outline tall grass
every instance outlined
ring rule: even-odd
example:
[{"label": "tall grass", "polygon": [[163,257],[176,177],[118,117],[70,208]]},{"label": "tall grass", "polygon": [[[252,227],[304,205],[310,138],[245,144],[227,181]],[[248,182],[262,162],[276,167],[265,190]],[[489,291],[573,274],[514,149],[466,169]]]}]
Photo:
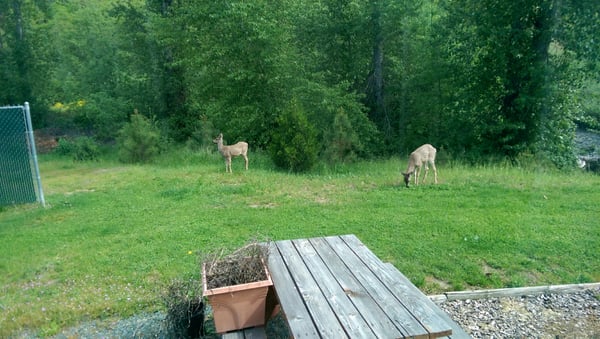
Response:
[{"label": "tall grass", "polygon": [[42,156],[40,166],[48,208],[27,205],[0,208],[0,309],[0,338],[31,328],[39,335],[50,335],[83,320],[123,316],[164,309],[159,297],[173,278],[198,278],[199,270],[196,253],[226,246],[232,249],[257,236],[278,240],[342,234],[355,234],[382,259],[395,265],[426,293],[465,289],[590,282],[600,281],[600,233],[598,227],[600,192],[600,177],[583,173],[526,170],[505,165],[470,167],[448,162],[438,164],[440,184],[405,188],[399,172],[405,169],[406,160],[398,158],[319,168],[308,174],[293,174],[275,170],[267,156],[250,154],[250,171],[243,171],[243,161],[233,159],[233,173],[227,175],[219,153],[180,151],[168,154],[149,165],[125,165],[109,160],[77,163],[65,158]]}]

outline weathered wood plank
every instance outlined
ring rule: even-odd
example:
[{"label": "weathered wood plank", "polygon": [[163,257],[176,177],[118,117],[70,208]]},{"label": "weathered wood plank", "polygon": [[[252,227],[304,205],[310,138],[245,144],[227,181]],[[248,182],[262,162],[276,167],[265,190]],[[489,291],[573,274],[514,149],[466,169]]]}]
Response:
[{"label": "weathered wood plank", "polygon": [[[436,306],[439,304],[436,300],[442,297],[446,300],[446,297],[442,295],[443,296],[428,296],[428,299],[432,301],[435,305],[438,309],[436,311],[441,318],[449,325],[452,331],[452,334],[446,338],[468,339],[472,337],[457,323],[445,312],[440,308]],[[384,264],[391,270],[398,270],[395,266],[390,263]]]},{"label": "weathered wood plank", "polygon": [[[364,269],[351,269],[357,280],[363,285],[365,290],[385,311],[387,316],[404,335],[404,336],[418,338],[428,338],[428,332],[415,317],[415,316],[404,307],[400,306],[396,297],[372,270],[374,263],[370,261],[370,257],[364,257],[367,252],[373,254],[363,245],[361,246],[363,250],[356,252],[351,248],[339,237],[326,237],[325,239],[342,259],[348,268],[359,267]],[[360,242],[355,236],[357,242],[352,246],[360,246]],[[382,262],[377,259],[380,264]]]},{"label": "weathered wood plank", "polygon": [[[344,269],[338,270],[332,274],[328,265],[323,262],[321,249],[317,250],[308,240],[295,240],[293,243],[309,268],[315,280],[319,282],[319,286],[324,296],[323,302],[328,303],[335,312],[340,323],[344,328],[349,337],[358,338],[366,338],[375,337],[375,335],[361,314],[368,310],[363,309],[359,310],[348,297],[338,280],[344,277],[337,274],[341,271],[344,276]],[[328,264],[333,265],[330,261]]]},{"label": "weathered wood plank", "polygon": [[280,252],[276,245],[272,243],[270,249],[270,254],[268,260],[269,269],[274,285],[274,287],[282,309],[285,315],[290,330],[296,338],[315,338],[319,337],[318,332],[311,318],[311,316],[293,279],[288,270]]},{"label": "weathered wood plank", "polygon": [[[398,328],[387,315],[387,310],[382,308],[371,296],[369,291],[372,287],[366,288],[353,272],[368,269],[360,266],[346,266],[347,258],[342,259],[338,254],[324,238],[312,238],[311,242],[326,263],[328,268],[336,279],[339,287],[347,297],[356,307],[367,324],[379,337],[394,338],[405,336],[408,332],[403,332],[404,328]],[[362,337],[370,337],[368,336],[359,336]]]},{"label": "weathered wood plank", "polygon": [[329,304],[324,302],[324,297],[317,283],[295,247],[291,241],[278,241],[276,244],[286,265],[295,285],[300,293],[315,325],[320,335],[325,338],[347,338],[347,335],[338,320],[334,311]]},{"label": "weathered wood plank", "polygon": [[[467,339],[471,338],[471,336],[457,323],[445,312],[438,307],[436,301],[431,298],[431,296],[428,296],[428,299],[432,301],[435,305],[438,310],[436,310],[437,314],[451,327],[452,334],[446,338]],[[395,266],[389,263],[384,264],[391,270],[398,270]]]},{"label": "weathered wood plank", "polygon": [[357,238],[353,235],[341,236],[341,239],[359,255],[371,269],[376,276],[389,288],[391,293],[398,299],[411,314],[415,316],[422,325],[434,336],[447,336],[452,334],[451,326],[446,321],[447,315],[404,276],[401,272],[396,269],[392,270],[387,266]]}]

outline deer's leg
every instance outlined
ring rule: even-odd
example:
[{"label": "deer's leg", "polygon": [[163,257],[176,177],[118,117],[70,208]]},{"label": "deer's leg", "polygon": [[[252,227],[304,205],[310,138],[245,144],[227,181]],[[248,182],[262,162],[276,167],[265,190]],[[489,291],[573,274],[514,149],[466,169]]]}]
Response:
[{"label": "deer's leg", "polygon": [[231,157],[228,157],[226,161],[226,172],[232,173],[232,169],[231,165],[232,161]]},{"label": "deer's leg", "polygon": [[415,185],[416,187],[418,184],[418,180],[420,173],[420,167],[416,167],[414,171],[414,175],[415,175],[414,179]]},{"label": "deer's leg", "polygon": [[245,162],[245,169],[248,170],[248,158],[246,154],[242,154],[244,158]]},{"label": "deer's leg", "polygon": [[422,182],[424,184],[427,177],[427,176],[429,169],[426,163],[425,166],[425,172]]},{"label": "deer's leg", "polygon": [[437,171],[435,165],[435,163],[433,162],[431,163],[432,167],[432,168],[434,172],[434,183],[436,184],[438,183],[437,176]]}]

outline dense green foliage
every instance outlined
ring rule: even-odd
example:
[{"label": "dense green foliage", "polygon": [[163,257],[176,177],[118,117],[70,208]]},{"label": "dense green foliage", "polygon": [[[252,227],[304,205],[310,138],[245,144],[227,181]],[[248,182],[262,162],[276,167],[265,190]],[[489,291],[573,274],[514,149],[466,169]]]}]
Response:
[{"label": "dense green foliage", "polygon": [[70,156],[76,161],[82,161],[93,160],[97,159],[100,155],[100,148],[97,143],[93,138],[87,137],[79,137],[72,140],[66,138],[62,138],[58,140],[58,145],[55,150],[56,154]]},{"label": "dense green foliage", "polygon": [[[598,229],[598,202],[600,198],[600,181],[596,175],[492,165],[475,167],[438,162],[439,185],[427,184],[405,189],[399,171],[406,168],[406,161],[395,157],[378,161],[362,161],[330,167],[316,166],[307,175],[276,171],[267,156],[253,152],[250,170],[224,174],[221,156],[214,148],[210,152],[173,151],[157,156],[152,163],[131,165],[103,160],[74,163],[70,157],[42,155],[40,162],[47,208],[31,205],[0,208],[0,337],[21,337],[50,336],[81,322],[122,318],[143,312],[168,311],[161,299],[174,278],[186,281],[199,278],[198,252],[239,248],[252,239],[293,239],[342,234],[355,234],[385,262],[390,262],[426,293],[468,289],[512,287],[595,282],[600,281],[600,233]],[[28,328],[30,335],[17,335]]]},{"label": "dense green foliage", "polygon": [[[277,121],[291,100],[297,100],[305,108],[307,121],[316,131],[315,146],[320,158],[333,163],[347,151],[349,158],[408,152],[426,141],[457,156],[480,162],[488,157],[516,159],[526,153],[564,167],[573,163],[573,137],[576,126],[599,129],[600,103],[597,93],[600,82],[600,46],[594,40],[600,28],[600,2],[593,0],[528,0],[516,3],[499,0],[435,0],[413,1],[373,0],[273,1],[114,0],[66,1],[8,0],[0,3],[0,104],[31,103],[36,127],[50,127],[67,133],[92,135],[99,141],[113,141],[133,110],[156,118],[165,136],[179,143],[197,139],[199,133],[222,132],[231,139],[248,141],[253,149],[269,149]],[[345,147],[335,129],[342,127],[352,129],[343,131]],[[340,120],[339,112],[345,112],[349,124]],[[350,149],[332,151],[328,145]]]}]

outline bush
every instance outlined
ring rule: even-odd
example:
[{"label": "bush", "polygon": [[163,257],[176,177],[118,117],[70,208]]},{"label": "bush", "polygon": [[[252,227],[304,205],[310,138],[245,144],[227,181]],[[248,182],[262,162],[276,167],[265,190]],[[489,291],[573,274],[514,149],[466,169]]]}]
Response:
[{"label": "bush", "polygon": [[192,150],[209,149],[216,149],[215,145],[212,141],[217,133],[212,122],[204,115],[194,124],[195,128],[188,139],[186,143],[187,147]]},{"label": "bush", "polygon": [[330,164],[335,164],[339,163],[352,162],[357,159],[357,155],[356,150],[361,150],[361,144],[357,134],[353,129],[352,125],[344,109],[340,108],[337,112],[334,119],[333,127],[329,132],[325,134],[326,140],[326,144],[323,155],[326,161]]},{"label": "bush", "polygon": [[146,162],[150,160],[160,152],[160,132],[154,121],[136,112],[131,116],[130,121],[120,130],[117,140],[119,151],[119,159],[124,162]]},{"label": "bush", "polygon": [[87,137],[79,137],[72,140],[65,138],[59,139],[58,144],[54,151],[55,152],[60,155],[70,156],[76,161],[96,160],[100,153],[99,146],[93,138]]},{"label": "bush", "polygon": [[316,161],[317,157],[318,145],[314,128],[308,121],[305,113],[296,100],[293,100],[288,107],[276,121],[277,126],[272,135],[272,141],[269,148],[272,159],[276,166],[295,172],[299,172],[306,171],[312,168]]},{"label": "bush", "polygon": [[[374,155],[382,155],[384,151],[383,136],[377,129],[376,125],[369,118],[367,113],[368,109],[362,104],[363,98],[352,90],[348,83],[341,83],[334,86],[330,86],[308,81],[294,89],[293,97],[297,98],[306,114],[308,121],[314,126],[318,126],[317,135],[318,140],[323,140],[318,151],[326,157],[331,150],[327,150],[333,140],[345,142],[351,141],[352,152],[358,158],[368,158]],[[347,152],[346,145],[337,145],[342,147],[332,151],[340,155],[339,151]],[[339,127],[345,128],[341,135],[334,135]],[[347,162],[352,159],[343,159]],[[354,156],[348,153],[346,155]]]}]

